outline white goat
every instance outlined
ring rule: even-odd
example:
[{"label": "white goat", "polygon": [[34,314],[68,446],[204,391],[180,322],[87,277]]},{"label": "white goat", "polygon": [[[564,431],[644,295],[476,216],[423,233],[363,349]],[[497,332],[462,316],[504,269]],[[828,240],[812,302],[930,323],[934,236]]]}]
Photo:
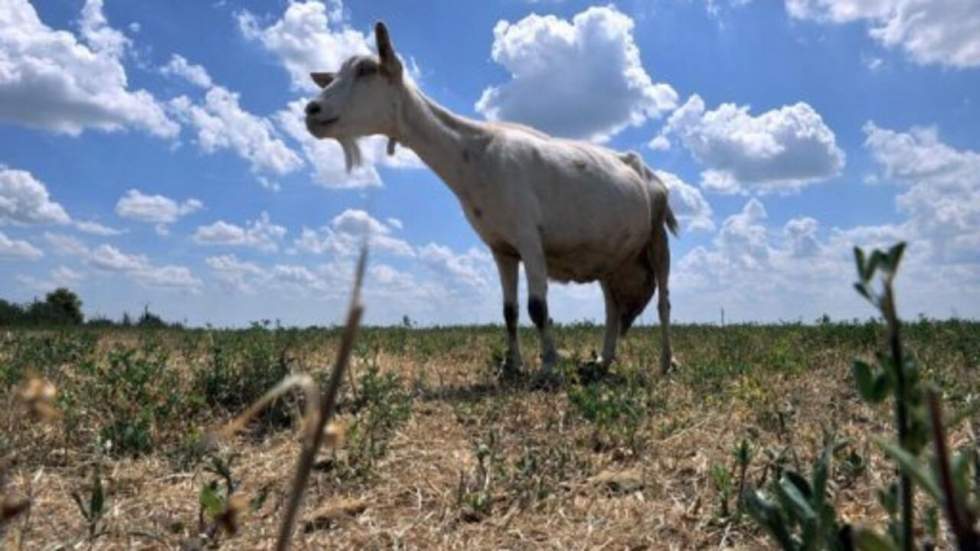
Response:
[{"label": "white goat", "polygon": [[337,73],[314,73],[310,75],[323,91],[306,106],[306,126],[314,137],[338,139],[344,149],[349,168],[360,159],[356,138],[379,133],[389,138],[389,153],[393,153],[396,141],[410,148],[441,177],[458,198],[471,225],[491,250],[501,279],[508,346],[504,369],[517,370],[522,364],[517,332],[518,262],[524,262],[529,292],[528,311],[540,334],[542,369],[550,373],[557,358],[550,330],[547,301],[548,280],[584,282],[600,281],[605,300],[606,324],[601,363],[606,366],[614,359],[618,336],[625,333],[659,288],[658,310],[662,333],[661,369],[666,372],[672,364],[669,330],[669,254],[667,230],[676,233],[677,223],[667,201],[667,188],[634,152],[622,154],[585,142],[559,139],[521,125],[496,122],[479,122],[459,116],[434,103],[406,80],[383,22],[375,27],[378,57],[356,56],[348,59]]}]

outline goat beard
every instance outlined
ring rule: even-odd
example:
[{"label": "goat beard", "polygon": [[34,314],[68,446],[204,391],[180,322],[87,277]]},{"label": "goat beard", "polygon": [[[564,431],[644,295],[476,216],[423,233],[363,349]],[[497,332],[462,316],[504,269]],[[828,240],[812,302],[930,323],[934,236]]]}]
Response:
[{"label": "goat beard", "polygon": [[359,144],[356,138],[336,138],[343,150],[346,170],[349,174],[354,169],[362,165],[362,156]]}]

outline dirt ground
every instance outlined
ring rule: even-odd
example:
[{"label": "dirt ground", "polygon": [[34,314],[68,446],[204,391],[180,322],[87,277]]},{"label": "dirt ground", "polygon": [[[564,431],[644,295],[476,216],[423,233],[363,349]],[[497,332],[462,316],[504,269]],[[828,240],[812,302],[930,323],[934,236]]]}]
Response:
[{"label": "dirt ground", "polygon": [[[807,475],[829,432],[841,443],[833,457],[829,489],[841,522],[881,527],[888,519],[876,496],[895,476],[872,436],[892,433],[889,407],[869,408],[856,395],[850,369],[854,357],[871,358],[882,342],[881,330],[875,324],[828,324],[813,326],[678,327],[674,336],[680,368],[665,377],[657,372],[657,328],[639,328],[625,340],[618,363],[603,377],[582,368],[601,337],[601,329],[581,325],[557,331],[566,377],[560,384],[539,385],[533,333],[523,334],[527,375],[503,381],[493,369],[503,349],[500,328],[368,330],[362,335],[342,398],[338,422],[345,441],[319,455],[292,544],[294,549],[767,549],[773,545],[740,507],[740,492],[767,486],[784,468]],[[257,328],[225,338],[201,331],[61,333],[9,332],[0,341],[1,385],[0,493],[8,502],[29,499],[29,509],[0,525],[0,535],[5,549],[271,549],[300,447],[296,395],[236,437],[206,449],[200,437],[240,412],[259,391],[245,390],[252,377],[278,370],[324,377],[336,344],[336,331],[294,331]],[[979,391],[980,333],[976,324],[922,322],[908,332],[909,349],[945,391],[948,408],[960,407]],[[46,419],[32,416],[19,393],[33,376],[57,387],[56,414]],[[968,422],[949,435],[955,449],[976,444]],[[231,502],[237,514],[228,531],[219,522]],[[102,508],[92,506],[96,471],[102,491]],[[735,455],[741,445],[750,455],[744,472]],[[222,395],[222,380],[239,385]]]}]

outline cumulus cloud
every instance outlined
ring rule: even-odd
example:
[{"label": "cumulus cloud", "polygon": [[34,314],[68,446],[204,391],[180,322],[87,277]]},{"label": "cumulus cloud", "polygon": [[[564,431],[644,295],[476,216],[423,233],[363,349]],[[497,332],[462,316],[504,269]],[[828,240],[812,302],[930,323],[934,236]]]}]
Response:
[{"label": "cumulus cloud", "polygon": [[120,235],[126,232],[125,231],[107,226],[95,221],[79,221],[77,219],[74,223],[75,228],[84,233],[106,237]]},{"label": "cumulus cloud", "polygon": [[372,248],[399,256],[411,257],[415,255],[414,249],[407,241],[393,236],[393,225],[385,223],[372,217],[366,211],[355,209],[348,209],[332,219],[330,224],[317,230],[303,227],[300,237],[293,242],[298,250],[317,254],[331,253],[337,255],[346,256],[355,255],[366,238]]},{"label": "cumulus cloud", "polygon": [[44,234],[45,241],[54,248],[55,253],[60,255],[75,256],[85,256],[88,252],[88,248],[83,242],[76,238],[71,236],[58,233],[46,232]]},{"label": "cumulus cloud", "polygon": [[848,291],[855,276],[851,250],[855,246],[885,248],[903,240],[909,244],[897,282],[903,317],[919,314],[980,316],[980,160],[980,152],[956,148],[942,141],[936,128],[913,128],[903,131],[882,128],[871,122],[865,124],[865,147],[879,169],[871,185],[896,185],[900,190],[894,201],[900,218],[894,223],[844,228],[823,226],[816,218],[797,215],[780,226],[771,223],[763,204],[753,197],[741,211],[726,218],[710,244],[694,248],[680,259],[673,278],[675,311],[683,320],[685,310],[706,312],[724,306],[731,319],[812,319],[826,311],[837,317],[871,315]]},{"label": "cumulus cloud", "polygon": [[179,203],[172,199],[158,194],[154,195],[145,194],[136,189],[130,189],[118,201],[114,210],[120,217],[147,223],[157,224],[157,232],[161,234],[168,233],[167,225],[174,223],[180,218],[203,208],[203,202],[192,198]]},{"label": "cumulus cloud", "polygon": [[65,266],[60,266],[50,271],[48,278],[44,279],[40,279],[32,276],[22,275],[17,276],[17,280],[22,284],[40,293],[46,293],[54,290],[60,287],[73,287],[80,283],[85,279],[83,274]]},{"label": "cumulus cloud", "polygon": [[485,289],[490,286],[495,268],[489,253],[474,247],[461,254],[455,253],[448,247],[434,243],[430,243],[418,249],[419,259],[438,276],[452,288],[458,289],[460,285],[472,289]]},{"label": "cumulus cloud", "polygon": [[147,287],[167,288],[190,291],[194,293],[200,292],[203,282],[192,274],[190,269],[184,266],[170,265],[151,266],[129,273],[133,280]]},{"label": "cumulus cloud", "polygon": [[144,90],[130,90],[122,59],[131,42],[122,33],[110,27],[103,14],[101,0],[88,0],[83,8],[80,20],[80,38],[68,31],[52,29],[42,22],[33,6],[26,0],[9,0],[0,4],[0,120],[70,135],[77,135],[89,128],[107,131],[135,128],[160,137],[171,138],[177,135],[180,127],[169,118],[152,94]]},{"label": "cumulus cloud", "polygon": [[227,288],[236,290],[246,294],[251,294],[255,293],[256,280],[264,278],[266,273],[264,269],[254,263],[241,260],[234,254],[208,257],[205,261],[212,271],[218,281]]},{"label": "cumulus cloud", "polygon": [[271,121],[242,109],[239,103],[240,95],[220,86],[212,86],[206,93],[202,103],[196,103],[186,96],[180,96],[170,101],[169,106],[178,118],[196,130],[196,143],[206,153],[210,154],[223,150],[230,150],[248,162],[254,173],[281,176],[299,169],[303,164],[302,159],[281,139]]},{"label": "cumulus cloud", "polygon": [[639,125],[676,107],[677,94],[670,85],[654,82],[643,66],[633,35],[634,21],[612,6],[590,8],[576,15],[569,21],[552,15],[544,16],[533,14],[515,23],[500,20],[495,27],[491,57],[511,74],[511,81],[485,89],[475,108],[487,118],[522,122],[561,136],[605,141],[629,125]]},{"label": "cumulus cloud", "polygon": [[749,113],[749,107],[725,103],[711,111],[707,111],[703,100],[696,94],[672,114],[660,135],[650,144],[655,150],[670,146],[668,138],[676,136],[698,161],[708,168],[702,173],[702,188],[722,193],[736,193],[753,192],[761,194],[776,192],[795,192],[808,185],[840,174],[845,164],[845,154],[837,145],[834,133],[811,106],[802,102],[776,109],[754,116]]},{"label": "cumulus cloud", "polygon": [[211,88],[213,84],[211,77],[203,66],[190,63],[186,58],[174,53],[168,63],[161,68],[161,73],[165,75],[179,77],[199,87],[206,89]]},{"label": "cumulus cloud", "polygon": [[192,274],[190,269],[185,266],[173,265],[154,265],[146,255],[126,253],[111,245],[103,244],[93,249],[88,249],[82,246],[75,253],[80,255],[88,265],[103,273],[120,273],[141,285],[147,287],[183,290],[194,293],[200,292],[203,282]]},{"label": "cumulus cloud", "polygon": [[866,147],[882,171],[879,180],[902,186],[905,190],[896,197],[896,205],[899,211],[907,216],[908,232],[930,240],[937,256],[948,261],[961,260],[980,261],[980,183],[980,151],[960,150],[941,142],[936,128],[913,128],[906,132],[881,128],[869,121],[864,127]]},{"label": "cumulus cloud", "polygon": [[289,74],[294,89],[310,92],[318,90],[309,77],[310,72],[338,69],[349,56],[371,54],[368,36],[350,27],[344,16],[342,3],[338,0],[331,0],[326,3],[315,0],[290,3],[280,19],[263,28],[255,15],[247,11],[240,12],[237,17],[240,30],[247,39],[257,41],[267,50],[277,56]]},{"label": "cumulus cloud", "polygon": [[70,217],[62,206],[56,202],[52,201],[44,184],[36,179],[27,171],[12,169],[0,164],[0,225],[5,223],[24,224],[38,224],[45,223],[66,224],[70,222]]},{"label": "cumulus cloud", "polygon": [[200,244],[234,246],[254,248],[266,252],[274,252],[278,250],[279,243],[287,232],[285,227],[272,223],[267,212],[262,212],[259,219],[249,222],[243,227],[220,220],[210,225],[198,227],[193,236],[194,241]]},{"label": "cumulus cloud", "polygon": [[0,258],[13,259],[37,260],[44,256],[43,252],[28,242],[23,240],[12,239],[2,232],[0,232]]},{"label": "cumulus cloud", "polygon": [[669,172],[656,170],[655,174],[666,185],[670,192],[669,202],[683,229],[713,231],[715,227],[712,207],[697,188],[685,182],[678,176]]},{"label": "cumulus cloud", "polygon": [[149,261],[145,255],[130,255],[122,252],[114,246],[104,244],[91,251],[88,258],[89,263],[95,268],[107,271],[134,271],[142,269],[149,265]]},{"label": "cumulus cloud", "polygon": [[900,48],[916,63],[925,65],[936,64],[958,68],[980,67],[980,4],[973,0],[786,0],[786,8],[792,18],[839,24],[857,21],[866,21],[869,35],[884,46],[890,48]]}]

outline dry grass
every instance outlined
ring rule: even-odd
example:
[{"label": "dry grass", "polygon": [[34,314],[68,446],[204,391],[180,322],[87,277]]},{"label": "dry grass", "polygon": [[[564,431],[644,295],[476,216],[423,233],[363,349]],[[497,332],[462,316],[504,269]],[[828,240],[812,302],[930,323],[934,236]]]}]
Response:
[{"label": "dry grass", "polygon": [[[872,410],[856,397],[850,375],[851,358],[870,355],[882,340],[881,329],[867,325],[786,326],[774,327],[678,327],[674,344],[684,367],[665,379],[654,375],[657,355],[655,332],[641,328],[629,337],[612,377],[595,389],[616,416],[631,403],[643,406],[634,415],[591,421],[583,387],[571,380],[559,388],[539,390],[531,380],[499,383],[491,367],[503,340],[500,328],[366,330],[356,348],[349,379],[341,391],[339,415],[349,429],[345,446],[319,453],[293,540],[293,549],[349,548],[762,549],[770,545],[746,516],[738,516],[735,495],[727,496],[729,515],[723,515],[720,472],[739,482],[733,451],[744,438],[755,452],[745,478],[752,487],[772,478],[779,463],[806,470],[821,447],[824,430],[832,428],[850,443],[836,457],[831,489],[844,520],[875,524],[885,520],[874,491],[894,476],[869,436],[890,432],[889,412]],[[57,418],[39,419],[17,404],[29,370],[17,358],[20,343],[38,333],[12,333],[0,341],[0,401],[1,455],[11,460],[0,476],[0,499],[31,498],[30,509],[0,527],[5,548],[180,548],[192,544],[245,549],[272,549],[302,440],[300,428],[267,419],[225,442],[213,454],[229,462],[236,495],[266,499],[240,511],[235,535],[219,531],[200,539],[200,489],[217,476],[207,471],[207,457],[178,460],[190,433],[228,421],[242,411],[190,399],[163,411],[151,426],[152,449],[135,455],[107,453],[96,444],[107,414],[80,396],[55,402],[63,410]],[[105,331],[91,337],[57,336],[87,340],[89,350],[76,356],[62,354],[59,366],[29,366],[65,394],[87,389],[81,364],[106,365],[108,355],[119,346],[142,350],[151,345],[171,352],[163,362],[176,387],[167,390],[193,398],[195,374],[212,367],[208,333]],[[980,332],[977,324],[921,322],[908,327],[908,348],[945,387],[952,409],[979,390]],[[286,352],[289,369],[323,380],[338,343],[338,332],[256,330]],[[95,463],[101,465],[106,507],[96,539],[70,494],[88,495]],[[558,330],[559,345],[571,356],[586,357],[600,337],[598,328],[575,327]],[[393,389],[375,404],[365,395],[387,374],[394,374],[408,410],[404,417],[388,411]],[[950,433],[952,448],[971,442],[963,429]],[[301,410],[300,397],[282,407],[287,413]],[[364,449],[365,433],[384,445]],[[370,416],[392,422],[368,426]],[[372,449],[370,460],[352,455]],[[534,350],[529,331],[525,350]]]}]

